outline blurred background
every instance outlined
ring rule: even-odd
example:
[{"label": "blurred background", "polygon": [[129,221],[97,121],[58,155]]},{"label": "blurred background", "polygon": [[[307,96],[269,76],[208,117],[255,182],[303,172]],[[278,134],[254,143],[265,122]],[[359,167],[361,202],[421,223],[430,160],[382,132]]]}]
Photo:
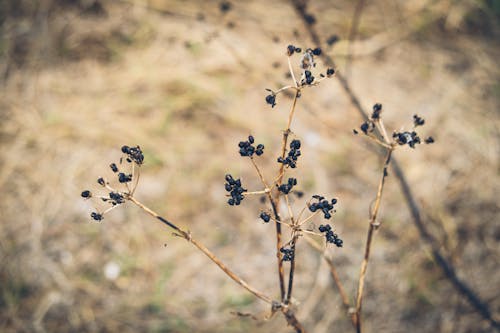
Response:
[{"label": "blurred background", "polygon": [[[267,148],[259,163],[270,180],[278,169],[276,159],[292,98],[281,94],[274,109],[265,104],[266,88],[276,89],[289,83],[285,46],[314,47],[302,21],[289,1],[51,0],[4,0],[0,2],[0,191],[0,332],[291,332],[280,315],[265,321],[235,316],[235,310],[263,317],[269,308],[229,279],[202,254],[134,206],[128,204],[107,215],[102,223],[90,221],[91,202],[80,199],[81,190],[100,191],[95,179],[110,175],[108,164],[119,160],[121,145],[140,145],[146,156],[136,197],[164,216],[190,231],[239,274],[274,298],[279,294],[274,250],[275,228],[257,218],[264,205],[256,198],[248,199],[238,208],[226,205],[223,174],[230,172],[253,191],[261,187],[249,161],[238,156],[236,143],[252,133]],[[340,1],[315,0],[308,3],[326,52],[333,57],[367,110],[375,103],[383,103],[385,124],[390,131],[410,128],[415,112],[426,119],[421,136],[433,135],[437,143],[395,152],[423,211],[423,219],[462,278],[469,283],[497,317],[500,312],[499,227],[499,192],[500,0],[412,0]],[[351,134],[362,121],[335,77],[303,92],[292,128],[294,137],[303,140],[302,158],[293,173],[306,196],[292,203],[297,212],[310,195],[318,193],[339,199],[334,225],[345,247],[329,249],[350,298],[354,298],[366,234],[369,206],[374,197],[383,162],[367,139]],[[459,295],[444,276],[414,226],[397,181],[390,170],[380,214],[383,225],[374,238],[363,309],[366,332],[491,332],[487,322]],[[299,317],[310,332],[353,331],[324,261],[303,241],[299,243],[295,292]],[[319,60],[318,70],[326,70]]]}]

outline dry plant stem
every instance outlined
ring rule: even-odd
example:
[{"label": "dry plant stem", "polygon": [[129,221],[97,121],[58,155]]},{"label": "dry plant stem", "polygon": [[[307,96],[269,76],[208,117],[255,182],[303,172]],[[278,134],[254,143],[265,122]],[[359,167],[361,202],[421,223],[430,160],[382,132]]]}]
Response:
[{"label": "dry plant stem", "polygon": [[[327,256],[324,249],[318,244],[314,241],[308,237],[305,237],[306,240],[311,247],[321,254],[323,258],[327,263],[329,267],[332,277],[341,297],[344,306],[346,311],[350,311],[351,307],[347,294],[339,277],[332,259]],[[355,328],[356,326],[356,313],[350,313],[351,322]]]},{"label": "dry plant stem", "polygon": [[[394,174],[398,181],[412,216],[412,220],[419,232],[421,238],[426,244],[432,248],[432,253],[436,262],[441,268],[447,279],[449,279],[457,291],[464,296],[472,307],[495,328],[500,329],[500,322],[494,319],[487,303],[481,299],[473,289],[464,281],[458,277],[454,267],[445,257],[437,246],[433,237],[431,236],[421,218],[420,210],[403,171],[396,159],[393,158],[391,164]],[[351,103],[355,109],[365,121],[369,119],[368,114],[361,104],[359,97],[355,94],[346,78],[341,74],[337,70],[336,75],[342,88],[348,97]],[[313,25],[309,24],[307,20],[307,12],[306,3],[302,0],[290,0],[299,17],[303,20],[305,27],[316,46],[321,47],[322,43],[316,30]],[[336,68],[334,60],[325,52],[322,52],[321,56],[324,62],[329,66]]]},{"label": "dry plant stem", "polygon": [[126,198],[135,204],[149,214],[162,222],[172,229],[176,231],[177,235],[183,238],[194,245],[219,267],[225,273],[233,280],[247,290],[253,294],[258,298],[266,302],[266,303],[273,304],[273,300],[264,294],[248,284],[248,283],[239,277],[226,266],[209,250],[202,244],[197,241],[191,237],[190,233],[183,230],[178,227],[157,214],[157,213],[147,207],[140,202],[136,200],[132,195]]},{"label": "dry plant stem", "polygon": [[293,252],[293,254],[290,265],[288,288],[287,295],[285,300],[285,304],[289,304],[290,303],[293,287],[293,283],[295,267],[295,254],[297,237],[298,237],[294,231],[294,236],[293,236],[291,244],[291,248]]},{"label": "dry plant stem", "polygon": [[274,220],[276,228],[277,242],[276,240],[277,248],[278,271],[280,290],[280,298],[283,303],[285,296],[284,271],[281,254],[280,250],[282,245],[281,235],[282,237],[281,228],[281,220],[278,209],[278,205],[273,197],[265,179],[262,174],[254,159],[251,157],[251,161],[259,176],[262,182],[266,189],[269,201],[270,201],[274,217]]},{"label": "dry plant stem", "polygon": [[[282,246],[282,232],[280,223],[275,222],[276,230],[276,245],[278,264],[279,279],[281,296],[281,301],[285,301],[284,266],[283,268],[282,256],[280,250]],[[289,114],[287,126],[283,134],[282,144],[281,155],[284,160],[286,151],[286,146],[288,141],[288,137],[290,132],[290,128],[293,117],[298,96],[300,91],[298,89],[294,96],[292,107]],[[270,195],[272,209],[275,217],[276,221],[281,221],[278,211],[279,200],[280,196],[279,190],[274,198]],[[281,183],[284,175],[284,164],[280,164],[279,175],[277,182],[278,187]]]},{"label": "dry plant stem", "polygon": [[[283,285],[282,294],[282,301],[286,300],[285,299],[284,288],[284,271],[282,258],[280,250],[282,246],[282,239],[281,223],[276,223],[277,239],[278,265],[280,278],[280,286]],[[297,90],[295,93],[293,102],[290,110],[286,129],[284,130],[283,134],[281,154],[282,159],[284,159],[286,154],[286,147],[288,142],[288,138],[290,131],[290,129],[294,114],[297,100],[300,90]],[[277,181],[277,186],[281,185],[283,179],[285,166],[284,164],[281,164],[278,174],[280,175]],[[280,196],[280,192],[278,190],[273,205],[273,210],[275,210],[279,203]],[[291,267],[289,278],[289,282],[293,282],[293,271]],[[280,220],[279,216],[275,213],[276,220]],[[291,290],[291,286],[289,284],[288,288]],[[294,266],[293,259],[292,260],[292,266]],[[289,298],[287,294],[287,299],[289,302]]]},{"label": "dry plant stem", "polygon": [[298,84],[295,77],[293,69],[291,62],[290,56],[288,56],[287,61],[288,59],[288,64],[290,73],[293,81],[294,83],[295,88],[298,88]]},{"label": "dry plant stem", "polygon": [[379,209],[384,187],[385,181],[387,174],[387,169],[391,159],[393,148],[388,149],[384,165],[383,170],[382,176],[380,180],[376,197],[373,209],[371,213],[364,256],[361,266],[360,275],[358,283],[358,288],[356,302],[356,329],[358,333],[362,332],[361,331],[361,315],[362,297],[364,288],[364,284],[370,253],[371,245],[373,237],[374,231],[379,227],[376,221]]}]

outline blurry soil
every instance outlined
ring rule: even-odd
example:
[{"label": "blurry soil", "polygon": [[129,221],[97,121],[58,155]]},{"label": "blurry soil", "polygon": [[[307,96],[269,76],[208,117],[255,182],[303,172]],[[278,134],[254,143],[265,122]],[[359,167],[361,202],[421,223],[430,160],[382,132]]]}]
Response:
[{"label": "blurry soil", "polygon": [[[266,88],[276,89],[289,83],[286,45],[313,47],[301,21],[288,1],[167,1],[44,0],[40,1],[7,1],[0,5],[0,137],[2,156],[0,160],[0,213],[0,332],[291,332],[280,315],[265,321],[269,308],[230,280],[202,254],[135,207],[128,204],[109,213],[101,223],[90,222],[91,204],[79,197],[83,188],[98,192],[97,177],[111,175],[108,164],[119,160],[121,145],[140,145],[146,156],[136,197],[191,232],[245,279],[275,298],[278,294],[274,227],[257,218],[265,206],[257,198],[245,200],[239,208],[226,205],[224,174],[231,173],[254,191],[262,188],[250,162],[237,154],[237,142],[252,134],[267,147],[259,162],[269,180],[275,177],[282,132],[285,126],[292,97],[280,94],[274,109],[265,103]],[[390,130],[410,129],[414,113],[426,118],[422,136],[434,136],[436,144],[400,149],[395,153],[423,210],[424,219],[460,275],[486,301],[497,318],[500,313],[499,137],[500,50],[498,1],[368,1],[363,10],[356,41],[349,46],[348,38],[356,1],[311,1],[310,8],[323,41],[338,35],[339,41],[322,49],[332,55],[366,108],[382,102],[384,122]],[[350,298],[354,298],[367,229],[369,207],[375,195],[383,161],[369,141],[351,132],[362,122],[334,77],[303,93],[298,102],[292,136],[304,142],[298,168],[292,173],[306,197],[292,201],[296,213],[313,193],[339,199],[333,226],[344,241],[344,248],[328,247]],[[390,170],[379,219],[382,224],[374,239],[363,307],[366,332],[492,332],[488,325],[450,285],[417,234],[397,182]],[[351,326],[324,261],[304,242],[299,242],[295,293],[298,315],[310,332],[350,332]],[[255,315],[259,320],[235,315],[237,311]]]}]

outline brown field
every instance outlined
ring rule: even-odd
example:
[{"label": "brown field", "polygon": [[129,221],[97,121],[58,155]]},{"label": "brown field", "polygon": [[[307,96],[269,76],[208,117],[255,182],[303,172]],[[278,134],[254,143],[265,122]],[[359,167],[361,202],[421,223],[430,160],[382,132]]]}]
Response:
[{"label": "brown field", "polygon": [[[246,199],[239,208],[226,205],[224,174],[233,173],[251,189],[259,189],[260,182],[248,160],[237,155],[237,143],[251,133],[267,147],[259,162],[269,179],[275,176],[281,140],[292,98],[282,95],[274,109],[265,104],[266,88],[276,89],[289,83],[286,46],[314,47],[304,24],[289,1],[232,1],[229,11],[221,11],[220,1],[130,0],[13,0],[0,2],[0,190],[0,332],[292,332],[281,315],[263,320],[270,308],[228,278],[200,252],[129,202],[108,214],[101,223],[89,220],[93,205],[79,196],[82,189],[99,190],[96,178],[112,174],[107,165],[119,159],[121,145],[140,145],[146,156],[136,197],[164,216],[191,232],[237,273],[273,297],[278,297],[274,227],[257,219],[262,206],[258,199]],[[365,1],[354,42],[348,42],[356,1],[317,0],[309,3],[325,52],[333,58],[366,109],[382,102],[385,125],[392,131],[411,127],[413,113],[426,118],[422,136],[432,135],[437,143],[396,150],[395,154],[416,197],[424,222],[459,275],[486,303],[496,319],[500,320],[500,167],[500,64],[500,3],[495,0],[387,0]],[[366,236],[369,207],[375,196],[383,162],[370,141],[351,132],[363,122],[335,77],[302,92],[292,127],[293,137],[303,140],[303,153],[294,174],[307,198],[316,193],[339,199],[333,225],[344,241],[344,248],[327,247],[350,298],[354,300]],[[416,230],[398,183],[390,168],[379,217],[382,226],[375,235],[367,276],[363,310],[364,332],[492,332],[491,326],[451,285]],[[354,332],[324,260],[303,241],[298,246],[294,296],[298,317],[311,332]],[[327,47],[326,39],[335,33],[341,40]],[[237,311],[257,316],[259,320],[234,315]],[[303,207],[304,198],[293,200],[297,211]]]}]

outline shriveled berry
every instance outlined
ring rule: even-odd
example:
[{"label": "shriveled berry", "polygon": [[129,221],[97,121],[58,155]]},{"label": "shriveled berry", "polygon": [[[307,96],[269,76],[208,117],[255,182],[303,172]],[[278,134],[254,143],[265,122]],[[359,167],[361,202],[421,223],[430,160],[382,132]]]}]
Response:
[{"label": "shriveled berry", "polygon": [[273,108],[276,104],[276,96],[273,94],[269,94],[271,95],[267,95],[265,99],[267,104],[270,104]]},{"label": "shriveled berry", "polygon": [[260,215],[260,217],[264,222],[268,223],[270,221],[271,217],[268,213],[264,212],[263,211]]},{"label": "shriveled berry", "polygon": [[89,198],[93,195],[92,194],[89,190],[85,190],[81,192],[81,196],[84,198]]}]

